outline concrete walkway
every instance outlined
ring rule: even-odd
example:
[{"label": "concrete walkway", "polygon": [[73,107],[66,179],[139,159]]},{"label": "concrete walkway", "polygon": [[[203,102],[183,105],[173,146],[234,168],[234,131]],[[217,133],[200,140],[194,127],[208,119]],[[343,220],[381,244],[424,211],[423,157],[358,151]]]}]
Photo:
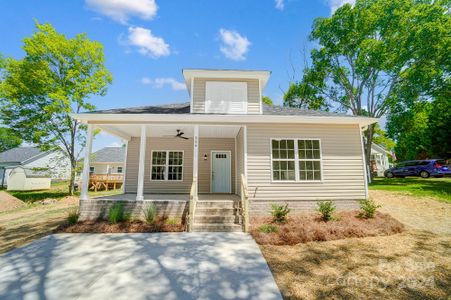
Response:
[{"label": "concrete walkway", "polygon": [[16,249],[0,256],[0,299],[175,299],[281,299],[281,296],[266,262],[254,240],[249,235],[242,233],[156,233],[154,234],[61,234],[51,235],[36,241],[22,248]]}]

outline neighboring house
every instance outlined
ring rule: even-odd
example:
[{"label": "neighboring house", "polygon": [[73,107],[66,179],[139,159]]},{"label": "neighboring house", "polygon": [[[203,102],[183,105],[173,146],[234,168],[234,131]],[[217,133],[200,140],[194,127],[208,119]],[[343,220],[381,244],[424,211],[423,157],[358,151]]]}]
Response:
[{"label": "neighboring house", "polygon": [[52,180],[65,180],[70,178],[70,159],[61,151],[42,151],[37,147],[17,147],[0,153],[0,185],[7,186],[8,178],[13,169],[20,166],[24,169],[32,170],[47,169],[50,174]]},{"label": "neighboring house", "polygon": [[81,193],[80,219],[95,218],[118,200],[123,200],[126,208],[135,212],[152,202],[156,204],[160,214],[188,214],[189,229],[218,231],[241,230],[242,222],[246,231],[249,215],[267,215],[273,203],[288,204],[293,213],[315,209],[317,201],[332,200],[339,209],[358,208],[358,201],[367,197],[366,169],[363,152],[362,131],[370,124],[375,123],[377,119],[328,112],[264,105],[262,101],[262,93],[271,73],[267,71],[214,70],[185,69],[183,73],[190,99],[189,103],[104,110],[86,113],[74,114],[74,118],[88,124],[87,153],[91,151],[93,128],[98,128],[123,139],[127,144],[125,183],[125,194],[101,199],[88,199],[87,188],[89,161],[84,163],[84,180]]},{"label": "neighboring house", "polygon": [[[90,158],[90,174],[124,174],[124,167],[125,153],[126,147],[105,147],[93,153]],[[84,162],[80,159],[80,163]]]},{"label": "neighboring house", "polygon": [[384,176],[384,171],[390,168],[389,157],[391,153],[383,147],[375,143],[372,143],[371,152],[371,164],[372,172],[378,176]]}]

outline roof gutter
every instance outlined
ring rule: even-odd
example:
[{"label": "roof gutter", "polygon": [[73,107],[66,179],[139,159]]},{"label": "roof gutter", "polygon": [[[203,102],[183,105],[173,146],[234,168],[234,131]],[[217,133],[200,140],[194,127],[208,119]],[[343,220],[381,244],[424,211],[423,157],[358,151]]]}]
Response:
[{"label": "roof gutter", "polygon": [[378,122],[378,118],[358,117],[322,116],[279,115],[223,115],[183,114],[99,114],[89,113],[87,114],[71,114],[71,117],[84,123],[97,124],[129,124],[134,123],[138,124],[153,123],[157,122],[160,123],[191,123],[195,124],[202,123],[225,123],[240,124],[263,123],[289,123],[322,124],[358,124],[362,127]]}]

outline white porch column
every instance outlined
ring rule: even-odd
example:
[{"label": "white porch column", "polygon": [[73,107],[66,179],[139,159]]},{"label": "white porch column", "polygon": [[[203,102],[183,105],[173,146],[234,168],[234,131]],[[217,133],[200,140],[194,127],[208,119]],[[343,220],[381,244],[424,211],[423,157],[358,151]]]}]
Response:
[{"label": "white porch column", "polygon": [[198,168],[199,148],[199,125],[195,125],[194,128],[193,147],[193,179],[197,179],[198,177]]},{"label": "white porch column", "polygon": [[86,141],[85,152],[83,169],[82,178],[82,184],[81,189],[80,200],[88,200],[89,179],[90,177],[90,157],[92,149],[93,129],[93,125],[88,123],[87,128],[87,132]]},{"label": "white porch column", "polygon": [[246,177],[247,180],[248,166],[247,168],[248,154],[247,136],[247,127],[245,124],[243,134],[243,145],[244,163],[244,174]]},{"label": "white porch column", "polygon": [[146,140],[147,140],[146,131],[146,125],[141,125],[141,135],[140,140],[139,159],[138,178],[137,193],[136,200],[139,201],[144,200],[143,193],[144,184],[145,162]]}]

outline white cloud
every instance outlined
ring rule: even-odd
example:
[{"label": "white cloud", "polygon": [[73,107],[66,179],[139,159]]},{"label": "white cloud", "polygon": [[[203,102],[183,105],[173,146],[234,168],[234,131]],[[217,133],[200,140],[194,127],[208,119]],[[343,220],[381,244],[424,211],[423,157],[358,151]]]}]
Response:
[{"label": "white cloud", "polygon": [[106,147],[121,147],[124,145],[117,142],[114,142],[110,144]]},{"label": "white cloud", "polygon": [[237,61],[246,59],[245,55],[249,51],[249,47],[252,43],[245,37],[241,36],[238,32],[221,28],[220,33],[221,39],[224,45],[219,50],[228,58],[232,60],[236,60]]},{"label": "white cloud", "polygon": [[355,0],[328,0],[329,7],[330,7],[332,15],[339,7],[340,7],[345,4],[349,3],[349,4],[353,5],[355,4]]},{"label": "white cloud", "polygon": [[158,7],[154,0],[85,0],[88,8],[103,14],[109,17],[118,22],[125,24],[128,20],[130,16],[134,16],[138,17],[142,19],[149,20],[156,16],[157,11]]},{"label": "white cloud", "polygon": [[182,82],[180,82],[175,79],[170,77],[164,78],[156,78],[153,80],[147,77],[143,77],[140,82],[145,85],[152,85],[156,88],[162,88],[167,85],[169,85],[172,89],[173,90],[185,90],[186,88],[185,84]]},{"label": "white cloud", "polygon": [[168,56],[171,52],[168,44],[162,38],[154,36],[150,30],[145,28],[139,27],[129,27],[128,31],[129,31],[127,44],[138,47],[138,51],[143,55],[147,55],[153,58],[157,58],[163,56]]},{"label": "white cloud", "polygon": [[281,10],[285,9],[284,8],[284,0],[275,0],[275,5],[276,9]]}]

